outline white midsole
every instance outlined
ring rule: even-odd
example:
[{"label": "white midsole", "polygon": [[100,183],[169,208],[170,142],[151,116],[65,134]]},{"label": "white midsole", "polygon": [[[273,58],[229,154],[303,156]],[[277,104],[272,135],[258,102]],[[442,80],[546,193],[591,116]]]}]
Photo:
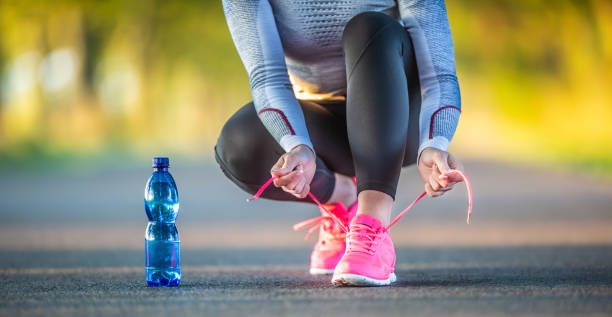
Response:
[{"label": "white midsole", "polygon": [[309,271],[311,275],[329,275],[334,273],[334,269],[313,268],[312,268],[311,267]]},{"label": "white midsole", "polygon": [[348,285],[355,286],[382,286],[389,285],[397,280],[395,273],[391,273],[387,279],[383,280],[379,280],[360,275],[354,274],[337,274],[333,276],[332,280],[332,284],[336,286]]}]

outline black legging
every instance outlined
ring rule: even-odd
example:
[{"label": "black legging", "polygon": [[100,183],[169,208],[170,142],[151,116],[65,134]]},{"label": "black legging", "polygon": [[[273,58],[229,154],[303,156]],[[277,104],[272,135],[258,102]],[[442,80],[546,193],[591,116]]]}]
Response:
[{"label": "black legging", "polygon": [[[365,12],[355,16],[346,25],[342,40],[347,76],[347,92],[346,101],[300,101],[309,134],[316,152],[316,170],[311,186],[311,192],[322,202],[328,201],[332,194],[335,183],[334,172],[350,176],[356,176],[358,192],[368,189],[384,192],[394,198],[401,168],[416,162],[419,140],[419,118],[421,98],[416,65],[411,40],[407,31],[395,20],[386,14],[375,12]],[[253,194],[270,176],[270,169],[285,152],[265,128],[258,117],[253,104],[249,103],[237,111],[225,124],[215,147],[215,157],[227,177],[248,193]],[[310,201],[310,198],[300,199],[272,186],[263,193],[262,197],[275,200],[292,201]]]}]

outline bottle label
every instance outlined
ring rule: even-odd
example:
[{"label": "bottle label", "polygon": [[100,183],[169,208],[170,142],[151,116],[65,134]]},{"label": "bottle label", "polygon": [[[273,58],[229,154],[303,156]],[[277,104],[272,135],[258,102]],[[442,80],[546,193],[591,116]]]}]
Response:
[{"label": "bottle label", "polygon": [[177,268],[180,266],[179,241],[167,241],[149,240],[145,239],[146,267],[162,269],[167,268]]}]

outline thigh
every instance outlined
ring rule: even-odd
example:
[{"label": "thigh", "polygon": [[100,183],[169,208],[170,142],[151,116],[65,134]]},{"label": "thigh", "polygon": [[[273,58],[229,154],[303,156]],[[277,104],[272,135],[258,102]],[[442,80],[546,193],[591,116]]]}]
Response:
[{"label": "thigh", "polygon": [[[241,108],[225,123],[215,149],[217,159],[229,178],[234,181],[250,186],[259,186],[270,176],[269,170],[277,161],[284,151],[264,126],[257,115],[252,102]],[[308,101],[300,101],[309,134],[317,155],[317,169],[322,168],[350,176],[354,175],[352,160],[346,129],[346,121],[341,111],[334,111],[329,107]],[[334,103],[332,107],[343,107],[339,104]]]},{"label": "thigh", "polygon": [[349,176],[355,176],[351,151],[349,144],[346,121],[346,103],[342,101],[325,102],[327,101],[316,102],[300,100],[309,134],[314,147],[317,154],[317,158],[324,162],[328,169],[334,172]]},{"label": "thigh", "polygon": [[215,156],[223,171],[230,179],[248,192],[262,184],[270,176],[269,169],[278,159],[285,152],[262,124],[257,115],[252,102],[243,106],[230,117],[224,125],[215,146]]}]

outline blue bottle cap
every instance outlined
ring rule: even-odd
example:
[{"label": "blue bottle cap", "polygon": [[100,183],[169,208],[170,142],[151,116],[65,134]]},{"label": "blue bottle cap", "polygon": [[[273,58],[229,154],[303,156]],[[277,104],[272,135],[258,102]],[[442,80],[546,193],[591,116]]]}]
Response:
[{"label": "blue bottle cap", "polygon": [[168,157],[155,157],[152,159],[153,167],[154,168],[158,168],[169,167],[169,161]]}]

